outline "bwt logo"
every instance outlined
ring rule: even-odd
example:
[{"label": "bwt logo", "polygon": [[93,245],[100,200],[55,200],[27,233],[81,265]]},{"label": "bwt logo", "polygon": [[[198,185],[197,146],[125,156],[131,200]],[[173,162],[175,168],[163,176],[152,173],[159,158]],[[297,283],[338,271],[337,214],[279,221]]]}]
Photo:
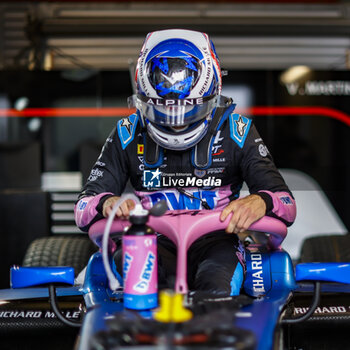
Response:
[{"label": "bwt logo", "polygon": [[133,261],[133,257],[127,252],[126,251],[124,256],[123,273],[123,277],[125,281],[127,278],[128,273],[130,269],[132,261]]},{"label": "bwt logo", "polygon": [[156,260],[156,256],[151,252],[149,252],[146,258],[146,260],[141,272],[139,280],[133,287],[134,290],[140,293],[144,293],[148,290],[149,286],[155,266]]},{"label": "bwt logo", "polygon": [[153,170],[145,170],[143,174],[143,187],[149,188],[150,187],[154,188],[161,187],[161,173],[158,168],[157,170],[151,171]]}]

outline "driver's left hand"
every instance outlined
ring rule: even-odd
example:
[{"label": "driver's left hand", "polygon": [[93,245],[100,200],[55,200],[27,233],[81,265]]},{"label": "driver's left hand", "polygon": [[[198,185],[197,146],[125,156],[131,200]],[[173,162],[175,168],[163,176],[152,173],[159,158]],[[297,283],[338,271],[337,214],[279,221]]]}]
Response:
[{"label": "driver's left hand", "polygon": [[245,231],[249,228],[251,224],[263,217],[266,213],[266,205],[264,200],[258,195],[253,194],[246,197],[236,200],[230,202],[223,210],[220,217],[220,221],[224,221],[230,213],[234,213],[233,214],[225,231],[228,233],[241,233]]}]

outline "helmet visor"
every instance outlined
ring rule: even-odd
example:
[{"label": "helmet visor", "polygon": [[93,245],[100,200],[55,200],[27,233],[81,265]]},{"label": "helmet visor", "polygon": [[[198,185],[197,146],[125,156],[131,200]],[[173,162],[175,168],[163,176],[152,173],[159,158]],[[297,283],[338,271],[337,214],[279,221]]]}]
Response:
[{"label": "helmet visor", "polygon": [[218,95],[211,95],[206,97],[183,99],[172,99],[152,98],[138,94],[133,96],[133,104],[140,112],[143,117],[158,125],[171,126],[181,126],[190,124],[202,119],[209,115],[217,105]]},{"label": "helmet visor", "polygon": [[197,83],[201,75],[201,64],[199,59],[188,54],[187,55],[183,53],[183,57],[176,58],[166,57],[153,57],[147,64],[147,76],[152,86],[161,98],[172,99],[180,98],[182,99],[188,97],[191,91]]}]

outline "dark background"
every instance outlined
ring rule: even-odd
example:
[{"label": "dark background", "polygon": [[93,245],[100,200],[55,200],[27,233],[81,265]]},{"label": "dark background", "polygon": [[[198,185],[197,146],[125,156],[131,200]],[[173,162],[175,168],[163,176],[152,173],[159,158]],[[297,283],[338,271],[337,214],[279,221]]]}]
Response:
[{"label": "dark background", "polygon": [[[260,133],[274,158],[276,165],[280,168],[292,168],[305,172],[317,181],[330,199],[346,226],[350,227],[349,209],[350,187],[349,127],[340,121],[322,116],[297,115],[293,116],[266,115],[253,117]],[[6,96],[9,102],[9,107],[13,107],[18,98],[25,96],[29,99],[29,108],[40,107],[93,107],[126,106],[126,98],[132,94],[129,71],[96,71],[83,75],[84,79],[72,80],[70,75],[60,72],[0,71],[0,93]],[[7,120],[8,141],[1,143],[2,148],[14,145],[27,145],[35,142],[40,146],[40,172],[55,171],[82,171],[84,176],[94,161],[105,139],[119,118],[107,117],[51,117],[41,118],[41,127],[36,131],[30,131],[28,124],[31,118],[20,118],[12,117]],[[230,71],[224,79],[224,86],[249,88],[252,106],[323,106],[337,109],[350,115],[349,96],[322,96],[289,95],[287,88],[280,82],[280,71]],[[314,71],[306,79],[314,81],[350,81],[350,73],[346,71]],[[38,159],[26,157],[26,176],[19,170],[25,160],[18,160],[18,171],[13,172],[14,177],[18,176],[23,187],[31,176],[38,177],[37,167]],[[231,95],[239,107],[241,102]],[[1,184],[2,188],[7,187],[3,180]],[[300,87],[305,83],[299,80]],[[12,177],[5,181],[14,181]]]}]

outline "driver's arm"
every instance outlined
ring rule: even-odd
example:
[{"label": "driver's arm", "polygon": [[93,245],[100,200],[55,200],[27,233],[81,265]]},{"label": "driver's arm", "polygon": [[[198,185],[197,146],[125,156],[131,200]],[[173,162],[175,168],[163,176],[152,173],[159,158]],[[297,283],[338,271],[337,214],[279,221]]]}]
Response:
[{"label": "driver's arm", "polygon": [[296,204],[291,192],[276,167],[269,152],[252,122],[247,129],[247,136],[243,146],[239,147],[235,144],[237,148],[237,156],[243,180],[247,183],[249,190],[251,194],[247,197],[235,200],[229,203],[222,212],[220,220],[224,221],[230,213],[234,213],[227,227],[226,231],[230,233],[240,233],[245,231],[253,223],[265,215],[277,218],[289,226],[294,222],[296,215]]},{"label": "driver's arm", "polygon": [[[76,224],[81,230],[87,232],[90,226],[95,222],[108,215],[112,209],[114,204],[124,190],[128,177],[127,162],[125,158],[125,152],[121,149],[117,131],[114,129],[107,139],[103,147],[99,157],[91,171],[90,175],[79,197],[74,209]],[[121,215],[125,214],[123,209]],[[117,215],[121,213],[119,211]]]}]

